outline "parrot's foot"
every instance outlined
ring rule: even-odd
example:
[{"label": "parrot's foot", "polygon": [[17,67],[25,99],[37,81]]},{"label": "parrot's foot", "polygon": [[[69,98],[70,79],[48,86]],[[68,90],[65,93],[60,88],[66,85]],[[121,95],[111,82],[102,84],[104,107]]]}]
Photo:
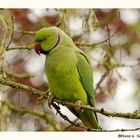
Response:
[{"label": "parrot's foot", "polygon": [[48,99],[48,105],[51,109],[52,102],[53,104],[53,99],[56,97],[50,93],[49,92]]},{"label": "parrot's foot", "polygon": [[79,100],[75,102],[75,110],[81,110],[81,106],[83,105],[82,101]]}]

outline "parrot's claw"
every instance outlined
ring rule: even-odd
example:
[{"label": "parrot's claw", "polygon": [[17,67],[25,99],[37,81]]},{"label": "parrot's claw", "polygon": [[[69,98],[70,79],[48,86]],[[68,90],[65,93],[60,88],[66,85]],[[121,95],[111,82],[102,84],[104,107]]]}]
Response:
[{"label": "parrot's claw", "polygon": [[75,110],[80,110],[82,105],[83,105],[82,101],[79,100],[75,102]]},{"label": "parrot's claw", "polygon": [[53,95],[50,93],[49,92],[48,99],[48,105],[51,109],[52,102],[53,104],[53,99],[55,98],[54,95]]}]

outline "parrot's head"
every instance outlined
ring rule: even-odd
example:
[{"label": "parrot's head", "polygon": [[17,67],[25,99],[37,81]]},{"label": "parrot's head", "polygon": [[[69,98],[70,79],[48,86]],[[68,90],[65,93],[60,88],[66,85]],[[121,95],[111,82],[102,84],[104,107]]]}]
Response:
[{"label": "parrot's head", "polygon": [[57,44],[69,47],[73,46],[74,44],[71,38],[59,28],[57,27],[45,27],[43,28],[42,28],[38,31],[37,32],[35,36],[35,46],[34,48],[36,53],[40,55],[40,53],[47,55],[45,54],[47,54],[53,49],[59,45]]},{"label": "parrot's head", "polygon": [[47,27],[49,28],[43,27],[45,28],[42,28],[38,31],[37,32],[35,36],[35,44],[34,48],[36,53],[40,55],[40,53],[46,54],[50,51],[55,47],[57,46],[60,40],[60,37],[59,28],[55,27]]}]

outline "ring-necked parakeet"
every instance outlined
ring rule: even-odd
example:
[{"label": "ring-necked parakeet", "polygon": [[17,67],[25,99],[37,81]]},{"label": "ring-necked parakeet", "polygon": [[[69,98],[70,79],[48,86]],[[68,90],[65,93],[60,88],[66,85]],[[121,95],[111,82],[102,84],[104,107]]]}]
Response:
[{"label": "ring-necked parakeet", "polygon": [[[83,51],[76,47],[71,38],[65,33],[60,29],[56,27],[50,27],[46,28],[44,27],[37,32],[35,38],[35,50],[37,54],[41,53],[46,55],[45,68],[45,72],[47,76],[48,81],[50,90],[52,94],[56,97],[61,100],[73,102],[80,101],[85,105],[95,106],[93,85],[92,70],[89,61],[86,55]],[[100,129],[97,119],[97,118],[96,114],[90,111],[86,110],[83,111],[70,108],[69,108],[83,123],[87,127],[96,129]]]}]

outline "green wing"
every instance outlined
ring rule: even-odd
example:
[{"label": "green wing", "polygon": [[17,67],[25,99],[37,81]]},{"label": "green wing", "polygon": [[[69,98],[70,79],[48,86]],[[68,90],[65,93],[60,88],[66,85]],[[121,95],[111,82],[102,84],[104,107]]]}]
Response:
[{"label": "green wing", "polygon": [[92,70],[88,59],[85,54],[81,52],[77,52],[78,63],[77,64],[77,68],[80,78],[81,83],[87,94],[87,98],[88,98],[89,105],[94,106],[95,106],[94,95],[93,83]]}]

